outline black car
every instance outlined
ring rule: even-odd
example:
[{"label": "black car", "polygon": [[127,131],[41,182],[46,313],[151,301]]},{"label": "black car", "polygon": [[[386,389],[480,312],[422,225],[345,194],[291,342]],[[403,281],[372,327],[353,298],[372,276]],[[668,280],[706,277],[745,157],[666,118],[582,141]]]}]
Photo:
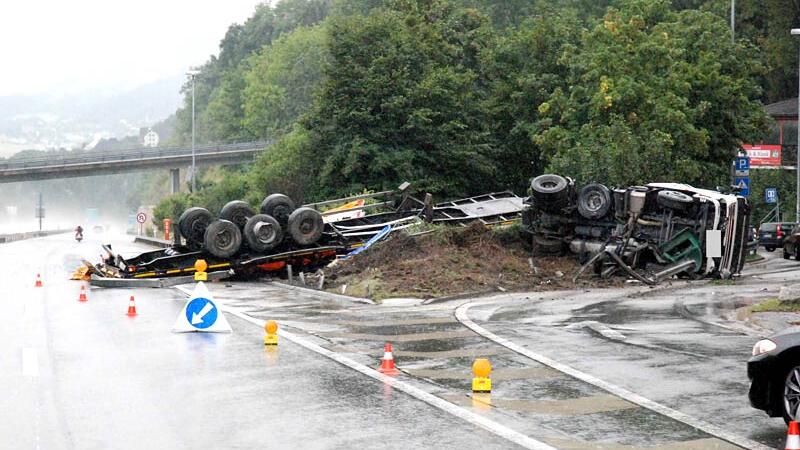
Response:
[{"label": "black car", "polygon": [[763,410],[771,417],[783,417],[786,422],[800,418],[800,327],[793,327],[782,331],[768,338],[757,342],[753,348],[752,356],[748,362],[747,368],[748,376],[751,381],[749,396],[751,405],[755,408]]},{"label": "black car", "polygon": [[796,224],[792,222],[764,222],[759,228],[759,245],[763,246],[768,252],[772,252],[777,248],[783,248],[784,239],[789,236],[792,230]]}]

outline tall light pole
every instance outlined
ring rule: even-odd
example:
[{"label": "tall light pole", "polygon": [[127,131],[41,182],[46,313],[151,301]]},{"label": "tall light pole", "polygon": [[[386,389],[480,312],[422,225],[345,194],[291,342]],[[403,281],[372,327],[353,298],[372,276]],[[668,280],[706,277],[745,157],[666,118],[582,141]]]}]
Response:
[{"label": "tall light pole", "polygon": [[731,33],[732,41],[735,42],[735,0],[731,0],[731,10],[730,19]]},{"label": "tall light pole", "polygon": [[192,115],[191,119],[192,123],[191,150],[192,157],[191,176],[191,192],[196,192],[196,168],[195,145],[195,78],[199,71],[195,70],[189,70],[187,73],[191,80],[192,100]]},{"label": "tall light pole", "polygon": [[[797,144],[796,155],[797,159],[796,166],[796,213],[795,222],[800,223],[800,51],[798,54],[798,108],[797,127]],[[791,36],[800,36],[800,28],[791,29]]]}]

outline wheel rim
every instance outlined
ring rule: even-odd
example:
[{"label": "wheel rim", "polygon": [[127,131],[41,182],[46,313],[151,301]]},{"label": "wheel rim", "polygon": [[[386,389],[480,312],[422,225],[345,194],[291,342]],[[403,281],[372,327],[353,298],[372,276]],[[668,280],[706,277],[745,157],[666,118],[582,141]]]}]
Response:
[{"label": "wheel rim", "polygon": [[224,230],[217,233],[217,242],[220,249],[226,249],[232,245],[233,239],[233,235],[229,230]]},{"label": "wheel rim", "polygon": [[313,218],[307,218],[303,220],[302,220],[299,226],[300,232],[305,235],[313,234],[312,233],[315,228],[315,222]]},{"label": "wheel rim", "polygon": [[253,230],[257,240],[263,244],[271,244],[275,240],[276,232],[274,229],[272,224],[265,222],[260,222],[255,225]]},{"label": "wheel rim", "polygon": [[789,372],[785,380],[784,397],[784,407],[787,414],[792,420],[797,420],[798,416],[798,409],[800,409],[800,367],[794,367]]},{"label": "wheel rim", "polygon": [[604,203],[604,199],[602,198],[601,194],[597,192],[592,192],[588,197],[586,201],[586,205],[588,210],[592,212],[596,212],[601,209]]}]

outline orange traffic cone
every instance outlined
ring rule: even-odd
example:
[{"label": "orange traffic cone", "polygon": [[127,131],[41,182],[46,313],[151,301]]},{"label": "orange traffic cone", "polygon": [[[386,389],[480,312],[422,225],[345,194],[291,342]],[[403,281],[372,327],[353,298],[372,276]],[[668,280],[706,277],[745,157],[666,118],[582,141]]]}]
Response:
[{"label": "orange traffic cone", "polygon": [[88,300],[86,294],[85,286],[83,285],[82,284],[80,290],[79,298],[78,300],[82,302],[86,302]]},{"label": "orange traffic cone", "polygon": [[43,284],[39,273],[37,273],[35,285],[35,287],[43,287]]},{"label": "orange traffic cone", "polygon": [[130,296],[129,304],[128,308],[127,315],[132,317],[137,315],[134,298],[134,296]]},{"label": "orange traffic cone", "polygon": [[389,375],[394,375],[399,373],[398,369],[395,367],[394,360],[392,352],[392,343],[385,343],[384,355],[382,359],[381,365],[378,370],[380,372]]},{"label": "orange traffic cone", "polygon": [[788,429],[786,442],[785,447],[786,450],[800,450],[800,428],[797,421],[790,421]]}]

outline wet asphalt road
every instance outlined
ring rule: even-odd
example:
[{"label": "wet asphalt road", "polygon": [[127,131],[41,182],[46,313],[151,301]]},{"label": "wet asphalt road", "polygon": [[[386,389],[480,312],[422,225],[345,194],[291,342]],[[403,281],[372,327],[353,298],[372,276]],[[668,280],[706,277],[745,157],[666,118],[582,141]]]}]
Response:
[{"label": "wet asphalt road", "polygon": [[[0,448],[28,449],[159,448],[361,448],[374,446],[388,448],[514,448],[507,441],[289,342],[267,351],[262,345],[263,329],[229,315],[233,334],[172,334],[170,330],[185,298],[176,289],[145,290],[91,289],[88,303],[78,303],[79,283],[65,280],[81,256],[96,261],[100,242],[90,237],[80,245],[63,236],[0,245],[0,271],[3,275],[5,325],[0,328],[0,383],[7,388],[0,398]],[[128,296],[135,295],[139,316],[126,317]],[[136,252],[137,248],[106,236],[103,242],[115,241],[115,247]],[[33,288],[36,272],[42,273],[45,288]],[[223,287],[215,284],[213,292]]]},{"label": "wet asphalt road", "polygon": [[[454,310],[469,303],[468,317],[482,327],[517,344],[721,428],[724,432],[782,449],[785,425],[748,406],[745,363],[760,330],[743,327],[730,319],[738,306],[776,297],[781,285],[799,281],[798,263],[770,255],[768,260],[747,270],[752,274],[733,283],[694,282],[649,289],[640,287],[539,294],[515,294],[426,305],[416,300],[391,300],[379,305],[362,304],[266,282],[212,283],[211,290],[229,307],[256,319],[277,319],[283,328],[365,366],[378,367],[384,342],[393,341],[401,375],[397,378],[516,431],[563,449],[723,449],[740,447],[632,403],[541,364],[474,333],[456,319]],[[228,313],[234,333],[228,335],[174,334],[169,332],[184,298],[176,289],[134,290],[92,289],[88,304],[77,303],[78,284],[62,280],[81,254],[96,260],[99,241],[74,244],[64,236],[0,246],[0,273],[8,275],[7,315],[21,318],[2,330],[0,373],[6,386],[19,386],[13,395],[0,400],[4,418],[0,423],[0,447],[29,448],[187,448],[234,447],[304,448],[383,447],[510,448],[512,443],[287,341],[274,352],[261,347],[262,330]],[[488,357],[494,366],[492,395],[478,398],[469,396],[471,362],[478,357]],[[124,314],[129,294],[135,293],[140,315],[130,320]],[[36,270],[45,273],[45,289],[31,288]]]}]

